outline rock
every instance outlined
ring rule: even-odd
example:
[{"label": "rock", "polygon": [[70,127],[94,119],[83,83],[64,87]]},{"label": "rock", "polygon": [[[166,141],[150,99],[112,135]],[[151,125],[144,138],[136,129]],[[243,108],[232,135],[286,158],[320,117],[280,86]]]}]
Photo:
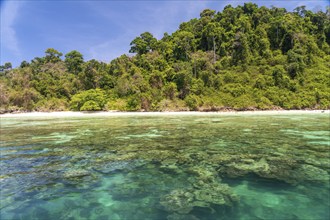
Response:
[{"label": "rock", "polygon": [[206,190],[198,190],[194,192],[196,199],[202,201],[214,204],[221,205],[226,204],[226,202],[222,194],[218,194],[217,192]]},{"label": "rock", "polygon": [[169,215],[167,216],[167,220],[198,220],[200,219],[195,216],[190,214],[188,215],[174,213],[174,214]]},{"label": "rock", "polygon": [[221,169],[220,170],[221,172],[225,172],[228,176],[233,177],[241,176],[245,175],[249,173],[267,173],[269,170],[270,169],[268,164],[266,160],[263,158],[262,158],[258,161],[256,161],[252,159],[243,159],[238,162],[234,162],[227,165]]},{"label": "rock", "polygon": [[328,182],[330,178],[328,172],[324,170],[311,165],[305,164],[303,165],[295,171],[295,173],[294,177],[295,177],[298,179],[310,181],[315,182]]},{"label": "rock", "polygon": [[66,171],[63,173],[63,177],[66,178],[73,178],[82,177],[90,175],[90,172],[86,170],[82,169],[73,169],[71,170]]},{"label": "rock", "polygon": [[187,191],[181,190],[173,190],[171,193],[166,195],[162,198],[161,199],[160,204],[164,207],[166,211],[171,212],[176,212],[180,214],[188,214],[193,208],[194,195],[191,193]]},{"label": "rock", "polygon": [[225,205],[230,206],[232,205],[239,200],[237,195],[233,193],[230,187],[226,184],[216,183],[212,183],[214,184],[207,184],[202,187],[198,190],[195,190],[194,193],[196,200],[201,201],[205,203],[209,203],[211,206],[212,204],[219,205]]},{"label": "rock", "polygon": [[145,164],[143,161],[139,160],[130,160],[124,161],[126,160],[121,161],[115,161],[109,162],[105,164],[100,164],[97,166],[93,167],[94,170],[103,174],[108,174],[116,171],[123,170],[131,170],[135,168],[139,167]]},{"label": "rock", "polygon": [[138,183],[134,182],[126,184],[113,184],[111,188],[111,194],[113,199],[116,200],[124,200],[134,198],[138,198],[146,196],[147,193],[144,188],[139,185]]},{"label": "rock", "polygon": [[196,167],[189,168],[187,171],[187,172],[196,176],[196,182],[201,182],[201,181],[205,183],[210,182],[208,183],[214,182],[217,177],[217,175],[216,171],[212,168],[208,168],[195,166]]}]

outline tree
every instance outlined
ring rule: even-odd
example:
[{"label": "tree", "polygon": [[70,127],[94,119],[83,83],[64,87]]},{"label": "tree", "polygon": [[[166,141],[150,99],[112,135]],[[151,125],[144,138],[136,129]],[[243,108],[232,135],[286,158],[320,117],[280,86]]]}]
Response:
[{"label": "tree", "polygon": [[12,69],[12,64],[10,62],[6,62],[4,65],[0,66],[0,72],[4,72],[9,70]]},{"label": "tree", "polygon": [[22,61],[20,65],[20,68],[28,67],[30,64],[26,61]]},{"label": "tree", "polygon": [[293,49],[288,52],[288,61],[287,68],[288,72],[292,79],[294,79],[297,75],[302,74],[306,65],[305,66],[303,51],[300,49]]},{"label": "tree", "polygon": [[67,68],[70,73],[78,74],[82,69],[82,65],[84,62],[83,55],[79,52],[75,50],[73,50],[65,55],[65,63]]},{"label": "tree", "polygon": [[245,64],[249,62],[251,57],[250,48],[248,42],[247,35],[241,32],[238,32],[235,37],[235,40],[233,44],[233,52],[232,59],[234,64]]},{"label": "tree", "polygon": [[184,31],[179,31],[175,33],[174,34],[174,38],[173,40],[175,44],[175,49],[174,53],[175,53],[177,59],[186,60],[188,60],[189,56],[190,56],[191,52],[195,51],[194,34],[190,32]]},{"label": "tree", "polygon": [[161,54],[162,54],[164,58],[168,61],[172,58],[173,58],[173,42],[171,37],[168,33],[164,33],[164,35],[162,39],[157,42],[156,46],[156,50]]},{"label": "tree", "polygon": [[[205,37],[206,41],[207,49],[209,50],[211,47],[213,51],[213,63],[217,62],[216,61],[216,49],[217,49],[216,45],[216,41],[220,40],[221,38],[222,33],[223,35],[224,29],[218,25],[220,24],[216,22],[209,22],[203,29],[203,36]],[[211,45],[213,46],[210,46]]]},{"label": "tree", "polygon": [[60,52],[52,48],[49,48],[45,51],[46,55],[46,62],[56,63],[57,62],[61,61],[61,58],[60,58],[63,54]]},{"label": "tree", "polygon": [[171,82],[165,85],[163,90],[166,98],[173,100],[174,100],[177,94],[177,85],[173,82]]},{"label": "tree", "polygon": [[7,62],[4,64],[4,68],[7,70],[12,69],[12,64],[10,62]]},{"label": "tree", "polygon": [[270,49],[270,43],[267,35],[267,31],[266,31],[264,26],[260,25],[256,28],[254,36],[255,40],[254,47],[253,47],[261,57],[266,58],[270,58],[272,54],[272,53]]},{"label": "tree", "polygon": [[102,69],[104,65],[100,62],[94,59],[91,60],[86,62],[82,65],[82,70],[79,74],[78,76],[84,89],[86,90],[99,88],[100,86],[100,80],[102,77]]},{"label": "tree", "polygon": [[200,14],[200,16],[201,18],[206,17],[213,18],[213,17],[215,14],[215,10],[207,9],[203,10]]},{"label": "tree", "polygon": [[145,32],[141,34],[140,37],[135,38],[130,44],[131,45],[131,49],[128,51],[131,53],[136,53],[139,55],[145,54],[155,49],[157,41],[157,39],[153,37],[153,35],[152,34],[148,32]]}]

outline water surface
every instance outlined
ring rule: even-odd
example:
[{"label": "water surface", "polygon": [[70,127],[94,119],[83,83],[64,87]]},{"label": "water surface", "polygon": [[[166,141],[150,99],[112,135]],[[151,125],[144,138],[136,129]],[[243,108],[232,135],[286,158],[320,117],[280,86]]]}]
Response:
[{"label": "water surface", "polygon": [[1,168],[0,185],[1,189],[0,200],[1,219],[125,219],[129,220],[154,219],[282,219],[329,219],[329,179],[330,163],[329,114],[263,115],[220,115],[214,114],[147,116],[140,115],[64,117],[35,117],[1,118],[1,133],[0,164]]}]

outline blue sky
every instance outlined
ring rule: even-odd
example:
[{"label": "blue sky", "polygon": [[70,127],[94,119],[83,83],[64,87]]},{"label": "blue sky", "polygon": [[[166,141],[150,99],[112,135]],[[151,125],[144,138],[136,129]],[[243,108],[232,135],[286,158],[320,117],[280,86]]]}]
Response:
[{"label": "blue sky", "polygon": [[[162,0],[147,1],[139,0],[122,1],[118,0],[72,0],[68,1],[62,0],[9,0],[0,2],[1,10],[1,48],[0,63],[11,62],[15,68],[24,60],[29,62],[35,57],[43,57],[46,48],[54,48],[64,54],[72,50],[79,50],[84,56],[85,60],[95,59],[107,62],[129,51],[131,41],[145,31],[151,32],[156,38],[160,39],[164,32],[172,33],[177,29],[180,23],[199,16],[200,12],[205,8],[209,8],[220,11],[228,4],[235,6],[242,4],[247,1],[201,0],[184,0],[180,1],[172,0],[168,1]],[[280,1],[251,1],[259,5],[284,7],[291,11],[297,6],[306,5],[311,10],[325,9],[329,5],[328,0],[282,0]]]}]

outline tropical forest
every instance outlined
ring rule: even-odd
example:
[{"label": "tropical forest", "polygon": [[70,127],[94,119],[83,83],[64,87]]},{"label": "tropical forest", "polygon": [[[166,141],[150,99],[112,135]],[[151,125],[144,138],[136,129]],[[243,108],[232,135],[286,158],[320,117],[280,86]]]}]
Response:
[{"label": "tropical forest", "polygon": [[292,11],[288,11],[284,8],[258,6],[252,3],[247,3],[242,6],[233,7],[229,4],[221,12],[208,9],[201,11],[200,17],[181,23],[176,31],[170,34],[165,33],[161,39],[156,39],[151,32],[144,32],[131,41],[129,52],[107,63],[93,59],[86,61],[83,54],[75,50],[65,54],[53,48],[45,49],[44,57],[36,57],[30,61],[22,61],[20,65],[14,68],[10,62],[3,63],[0,69],[0,96],[1,112],[30,111],[63,111],[67,110],[82,111],[116,110],[121,111],[202,111],[300,109],[330,109],[330,10],[315,12],[308,10],[304,6],[298,7]]}]

